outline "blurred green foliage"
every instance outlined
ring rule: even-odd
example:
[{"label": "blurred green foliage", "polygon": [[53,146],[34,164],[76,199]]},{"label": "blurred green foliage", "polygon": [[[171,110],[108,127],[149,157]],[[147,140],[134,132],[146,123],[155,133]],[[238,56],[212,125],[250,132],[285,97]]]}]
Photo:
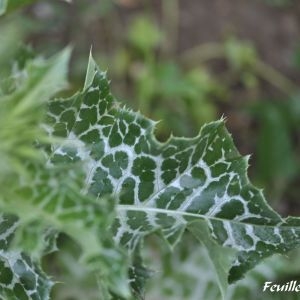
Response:
[{"label": "blurred green foliage", "polygon": [[284,191],[293,180],[299,174],[300,166],[297,154],[300,151],[296,144],[294,137],[299,129],[299,122],[300,118],[299,111],[299,98],[296,96],[290,99],[289,98],[284,101],[262,101],[256,104],[253,108],[253,113],[260,125],[260,128],[257,140],[257,178],[261,181],[262,185],[266,186],[270,195],[272,200],[278,202],[283,196]]},{"label": "blurred green foliage", "polygon": [[36,1],[37,0],[0,0],[0,15],[4,14],[5,12],[9,12],[8,13],[23,6],[30,4]]},{"label": "blurred green foliage", "polygon": [[130,82],[131,90],[130,98],[133,95],[135,107],[139,109],[146,115],[158,120],[167,119],[168,123],[160,123],[157,134],[160,139],[166,139],[172,130],[177,135],[192,135],[196,134],[199,127],[205,123],[216,119],[217,113],[215,102],[223,100],[226,93],[225,87],[211,76],[208,70],[202,66],[198,66],[187,70],[175,60],[161,54],[167,36],[155,23],[153,19],[140,15],[132,20],[125,35],[125,45],[116,51],[112,57],[107,57],[106,65],[111,66],[113,71],[119,80],[122,78],[128,78]]}]

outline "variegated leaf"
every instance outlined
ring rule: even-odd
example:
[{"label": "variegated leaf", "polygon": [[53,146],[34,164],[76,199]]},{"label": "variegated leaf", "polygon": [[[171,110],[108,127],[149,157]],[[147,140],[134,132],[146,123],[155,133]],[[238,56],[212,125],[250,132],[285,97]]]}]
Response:
[{"label": "variegated leaf", "polygon": [[[26,70],[20,72],[20,80],[13,91],[0,99],[0,147],[1,165],[0,180],[1,187],[0,196],[0,208],[2,212],[14,214],[18,217],[18,226],[14,224],[8,227],[6,220],[8,215],[4,215],[0,224],[0,228],[6,228],[0,246],[0,253],[3,258],[3,270],[0,275],[0,283],[2,278],[5,283],[2,294],[6,295],[7,299],[48,299],[52,282],[41,272],[36,263],[40,262],[42,256],[49,251],[55,249],[55,241],[57,232],[64,232],[74,239],[82,248],[82,261],[88,265],[91,271],[97,272],[97,276],[104,282],[103,286],[108,290],[112,290],[123,296],[129,296],[129,290],[127,284],[127,260],[125,254],[114,242],[109,230],[103,232],[103,228],[110,228],[114,218],[114,201],[107,198],[95,203],[95,198],[80,192],[84,187],[84,178],[80,169],[80,163],[62,164],[58,163],[54,166],[48,161],[48,154],[41,150],[41,145],[34,146],[37,140],[42,144],[52,141],[40,127],[45,110],[46,101],[58,91],[65,86],[68,60],[70,51],[66,50],[59,55],[46,61],[38,59],[28,63]],[[14,268],[15,264],[26,269]],[[35,290],[31,284],[35,280]],[[40,288],[36,283],[41,280]],[[8,232],[10,244],[8,249]],[[30,256],[26,256],[23,251],[27,252]],[[26,282],[27,276],[30,283]],[[13,284],[18,284],[16,289]]]},{"label": "variegated leaf", "polygon": [[[127,284],[127,259],[124,252],[120,248],[116,246],[109,230],[115,217],[115,212],[114,208],[115,202],[109,198],[104,198],[99,201],[88,195],[84,195],[80,192],[84,187],[84,178],[79,170],[69,165],[65,166],[49,166],[43,170],[38,166],[32,167],[32,173],[36,175],[31,178],[31,182],[19,182],[19,187],[15,192],[15,197],[4,203],[6,211],[13,211],[17,205],[22,212],[20,219],[25,225],[25,230],[28,230],[28,225],[39,224],[34,232],[39,234],[39,243],[34,247],[37,248],[40,242],[44,253],[52,245],[49,241],[53,243],[55,240],[50,230],[50,238],[43,229],[54,230],[65,233],[73,239],[82,248],[82,262],[88,266],[89,270],[96,273],[103,282],[103,284],[107,289],[125,297],[129,296],[129,292]],[[20,244],[24,246],[24,237],[22,235]],[[34,236],[26,239],[34,243]],[[26,221],[31,222],[26,225]]]},{"label": "variegated leaf", "polygon": [[14,234],[19,224],[18,218],[12,215],[2,214],[0,217],[0,295],[6,299],[18,300],[19,299],[26,299],[45,300],[49,299],[49,293],[53,283],[42,271],[35,263],[33,263],[29,257],[23,253],[9,250],[9,246],[12,240]]},{"label": "variegated leaf", "polygon": [[[299,224],[290,225],[269,207],[264,198],[262,192],[250,183],[246,174],[249,158],[242,157],[237,150],[222,120],[205,125],[197,136],[191,139],[171,137],[166,143],[159,143],[154,136],[155,122],[120,105],[111,94],[106,74],[98,70],[95,63],[91,57],[84,90],[68,99],[55,101],[50,104],[48,130],[51,135],[63,137],[66,141],[61,145],[57,145],[53,148],[52,163],[64,161],[83,161],[86,176],[84,192],[94,195],[99,198],[109,194],[119,198],[117,208],[117,217],[113,227],[115,234],[115,240],[130,249],[134,249],[143,236],[155,231],[160,231],[172,247],[180,241],[183,230],[188,229],[208,248],[211,258],[217,269],[220,264],[216,259],[216,254],[222,252],[222,247],[229,247],[236,251],[236,258],[231,267],[228,279],[231,283],[241,278],[262,259],[276,253],[284,253],[298,246],[300,242]],[[217,271],[222,292],[226,289],[225,271]]]},{"label": "variegated leaf", "polygon": [[0,253],[0,295],[6,297],[3,299],[20,300],[18,299],[48,300],[53,283],[44,273],[36,263],[33,263],[29,257],[23,253],[9,251]]},{"label": "variegated leaf", "polygon": [[[67,66],[70,50],[65,50],[59,55],[48,60],[39,59],[29,62],[26,69],[20,72],[15,78],[14,88],[10,92],[0,96],[0,183],[1,187],[0,196],[0,206],[1,212],[11,214],[1,214],[0,223],[0,259],[1,263],[0,284],[1,296],[5,296],[5,299],[49,299],[50,289],[53,283],[41,270],[37,263],[37,260],[33,261],[30,256],[24,254],[23,250],[28,250],[27,246],[23,247],[25,240],[29,241],[31,237],[27,239],[19,234],[21,246],[16,250],[11,248],[15,234],[26,228],[26,223],[30,220],[22,209],[21,204],[28,200],[24,195],[16,196],[16,190],[20,185],[20,179],[30,182],[31,173],[26,166],[28,161],[36,163],[41,160],[42,154],[40,150],[34,147],[33,143],[40,138],[44,143],[48,138],[39,127],[44,114],[47,100],[63,87],[66,83]],[[49,229],[43,225],[47,235],[39,236],[42,248],[41,253],[44,249],[43,241],[49,240]],[[35,214],[35,218],[39,217],[31,206],[31,215]],[[45,168],[44,164],[41,169]]]}]

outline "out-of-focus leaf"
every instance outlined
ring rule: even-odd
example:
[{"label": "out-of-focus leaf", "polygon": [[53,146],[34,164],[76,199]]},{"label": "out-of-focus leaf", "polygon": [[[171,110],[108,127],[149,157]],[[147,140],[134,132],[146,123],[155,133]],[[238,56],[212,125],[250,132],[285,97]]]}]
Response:
[{"label": "out-of-focus leaf", "polygon": [[244,42],[236,40],[238,39],[233,38],[229,38],[225,43],[225,54],[229,62],[233,68],[239,71],[251,69],[255,64],[257,60],[257,54],[254,47],[253,46],[250,42]]},{"label": "out-of-focus leaf", "polygon": [[[12,92],[0,98],[0,114],[1,118],[0,135],[1,167],[0,180],[2,188],[0,195],[0,211],[17,215],[19,219],[19,225],[17,229],[11,226],[7,230],[15,235],[11,248],[5,252],[8,256],[14,253],[14,249],[28,252],[38,262],[44,254],[54,250],[57,232],[65,232],[78,243],[82,251],[81,259],[91,272],[95,272],[103,284],[104,290],[104,295],[108,295],[110,290],[116,291],[120,296],[129,297],[129,291],[127,277],[127,263],[126,256],[120,247],[116,245],[109,230],[114,219],[115,212],[112,198],[103,198],[101,202],[96,202],[93,196],[80,193],[84,188],[84,178],[76,160],[55,161],[55,167],[51,162],[52,153],[48,147],[51,141],[54,148],[58,147],[59,139],[47,135],[47,131],[51,132],[52,128],[43,123],[47,100],[66,86],[66,74],[70,50],[66,49],[60,54],[48,60],[36,59],[26,63],[26,69],[21,71],[22,75]],[[37,270],[29,279],[29,266],[24,266],[21,275],[12,267],[8,272],[18,278],[26,271],[25,277],[21,293],[17,280],[9,277],[3,279],[9,281],[4,291],[9,299],[23,299],[27,295],[28,299],[48,299],[52,283]],[[39,279],[45,288],[37,288]],[[0,226],[6,226],[7,222],[3,221]],[[4,251],[6,243],[0,250]],[[40,149],[46,143],[45,149]],[[104,227],[106,233],[101,233]],[[3,240],[7,236],[3,233]],[[26,283],[26,278],[31,281]]]},{"label": "out-of-focus leaf", "polygon": [[16,251],[10,251],[9,248],[11,242],[14,234],[19,224],[17,219],[14,215],[0,214],[0,228],[1,232],[0,243],[0,295],[5,297],[5,299],[19,300],[20,299],[43,299],[48,300],[51,287],[52,287],[53,283],[41,270],[39,266],[32,261],[28,256],[23,253]]},{"label": "out-of-focus leaf", "polygon": [[[209,300],[221,300],[222,296],[216,285],[217,279],[207,252],[204,247],[200,247],[194,243],[190,236],[185,236],[183,240],[183,244],[175,250],[172,254],[159,243],[155,241],[151,243],[145,259],[150,261],[154,274],[149,282],[147,293],[147,299],[151,300],[162,299],[179,300],[183,299],[196,300],[202,299]],[[268,281],[285,284],[291,280],[295,280],[299,278],[299,272],[298,267],[299,255],[297,252],[290,255],[294,256],[290,259],[277,255],[267,259],[250,271],[248,275],[237,283],[229,286],[227,291],[223,298],[227,300],[236,300],[245,299],[249,300],[262,299],[280,299],[284,298],[289,300],[293,300],[297,299],[297,293],[284,292],[280,293],[273,293],[269,291],[263,292],[264,283]]]},{"label": "out-of-focus leaf", "polygon": [[[46,101],[60,89],[65,86],[67,65],[69,54],[69,49],[59,55],[47,61],[41,60],[35,60],[29,63],[27,68],[23,72],[20,80],[16,82],[14,89],[10,93],[0,97],[0,148],[1,158],[0,183],[1,187],[0,198],[1,211],[18,215],[22,220],[18,222],[18,217],[7,215],[1,215],[0,225],[1,231],[0,254],[1,269],[0,284],[1,295],[8,299],[49,299],[49,294],[53,283],[41,270],[37,264],[21,251],[10,250],[11,241],[19,226],[24,226],[28,220],[20,204],[29,199],[23,194],[17,197],[15,189],[31,176],[26,166],[29,161],[33,162],[42,157],[39,150],[34,148],[34,143],[38,140],[44,141],[49,138],[39,127],[46,108]],[[44,241],[49,240],[46,232]],[[31,207],[31,213],[34,213]]]},{"label": "out-of-focus leaf", "polygon": [[45,113],[47,100],[61,89],[66,87],[66,75],[70,49],[66,49],[58,55],[47,61],[40,59],[29,62],[26,69],[20,72],[20,76],[16,81],[14,91],[7,95],[0,97],[0,153],[1,157],[0,166],[1,170],[0,174],[0,178],[15,170],[17,174],[24,169],[24,160],[29,159],[33,160],[40,157],[40,151],[34,148],[33,145],[37,140],[44,142],[49,139],[44,131],[40,126]]},{"label": "out-of-focus leaf", "polygon": [[[33,256],[39,257],[56,248],[55,240],[56,232],[64,232],[80,245],[82,251],[81,260],[91,271],[96,273],[101,279],[105,288],[118,291],[120,295],[128,297],[129,293],[127,285],[127,268],[126,257],[121,249],[115,245],[109,230],[114,219],[114,201],[109,198],[98,201],[91,197],[80,192],[84,187],[84,178],[79,171],[69,166],[61,167],[46,167],[42,169],[40,165],[32,167],[32,175],[29,182],[20,182],[18,188],[8,195],[1,203],[0,209],[13,213],[16,206],[23,213],[19,214],[21,230],[17,230],[17,241],[13,244],[31,251]],[[35,239],[39,238],[38,243],[34,245]],[[27,236],[31,228],[32,236]],[[103,234],[103,228],[107,229]]]},{"label": "out-of-focus leaf", "polygon": [[9,0],[0,0],[0,16],[4,14],[6,12],[7,6],[7,1]]},{"label": "out-of-focus leaf", "polygon": [[142,54],[146,54],[160,43],[162,37],[161,33],[151,21],[144,17],[139,17],[134,20],[134,21],[130,26],[128,36],[128,38],[131,44],[139,50]]},{"label": "out-of-focus leaf", "polygon": [[11,12],[21,7],[26,5],[31,4],[37,1],[38,0],[0,0],[0,15],[4,14],[6,11]]},{"label": "out-of-focus leaf", "polygon": [[7,81],[11,79],[9,77],[14,64],[13,59],[18,51],[19,47],[20,40],[24,39],[25,32],[24,28],[20,20],[13,22],[10,19],[6,22],[1,22],[0,29],[0,95],[2,94],[1,90],[3,85]]},{"label": "out-of-focus leaf", "polygon": [[[182,244],[171,253],[167,248],[157,241],[153,240],[146,253],[146,261],[151,262],[151,266],[153,270],[153,275],[149,281],[147,293],[147,299],[153,300],[158,299],[166,299],[179,300],[183,299],[196,300],[202,299],[209,300],[219,300],[222,298],[220,290],[218,287],[218,278],[214,270],[209,254],[205,248],[195,243],[191,236],[187,235],[183,237]],[[224,249],[224,257],[229,254],[227,257],[227,267],[223,271],[228,270],[230,263],[230,253]]]},{"label": "out-of-focus leaf", "polygon": [[257,151],[258,156],[257,159],[257,171],[258,177],[264,182],[269,184],[275,188],[280,186],[282,187],[294,176],[297,169],[297,163],[295,155],[292,150],[292,139],[290,125],[291,120],[286,119],[287,107],[288,109],[287,103],[275,103],[261,102],[257,107],[255,111],[260,121],[261,126],[258,138]]}]

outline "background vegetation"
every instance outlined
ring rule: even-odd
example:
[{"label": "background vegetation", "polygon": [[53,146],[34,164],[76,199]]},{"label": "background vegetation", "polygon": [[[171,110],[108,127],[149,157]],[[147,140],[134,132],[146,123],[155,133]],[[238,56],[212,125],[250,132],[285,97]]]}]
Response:
[{"label": "background vegetation", "polygon": [[[251,180],[257,185],[264,188],[268,203],[283,215],[299,216],[300,172],[300,92],[299,88],[300,48],[300,4],[296,1],[290,0],[234,0],[230,1],[178,0],[151,1],[143,0],[120,0],[58,1],[39,1],[11,13],[0,20],[0,74],[2,78],[26,58],[39,53],[48,56],[71,44],[74,49],[71,66],[70,93],[77,90],[82,81],[90,47],[97,62],[108,71],[114,94],[130,106],[141,110],[143,114],[156,120],[167,120],[159,124],[157,135],[160,140],[166,140],[171,133],[181,136],[194,136],[202,124],[225,116],[229,130],[242,154],[252,153],[250,172]],[[72,251],[49,256],[44,263],[46,268],[60,280],[69,283],[55,288],[54,299],[97,299],[97,282],[76,263],[76,246],[66,236],[60,236],[61,246]],[[280,279],[300,276],[300,271],[290,268],[290,261],[278,267]],[[171,272],[176,259],[184,260],[184,255],[178,250],[173,262],[169,262]],[[159,246],[153,238],[153,252]],[[53,256],[59,263],[52,265]],[[299,254],[295,253],[294,258],[297,263]],[[153,299],[158,297],[154,288]]]}]

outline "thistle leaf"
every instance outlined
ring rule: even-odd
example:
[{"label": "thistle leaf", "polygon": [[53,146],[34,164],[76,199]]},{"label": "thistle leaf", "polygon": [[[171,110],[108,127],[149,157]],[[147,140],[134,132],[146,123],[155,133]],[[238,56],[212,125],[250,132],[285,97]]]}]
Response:
[{"label": "thistle leaf", "polygon": [[1,233],[0,238],[0,294],[7,299],[17,300],[18,299],[49,299],[49,294],[53,283],[42,271],[37,264],[33,263],[29,257],[23,253],[9,250],[9,246],[19,224],[18,218],[12,215],[2,214],[0,217],[0,229]]},{"label": "thistle leaf", "polygon": [[[0,173],[0,180],[3,184],[9,174],[17,174],[24,173],[24,162],[32,162],[41,158],[41,151],[32,145],[37,141],[44,142],[49,140],[41,126],[41,124],[45,114],[47,101],[59,91],[66,87],[67,82],[66,78],[69,58],[71,49],[67,48],[64,51],[48,60],[36,59],[29,62],[24,70],[20,71],[15,84],[15,88],[13,92],[0,98],[0,154],[1,158],[0,163],[1,172]],[[6,183],[3,187],[10,186]],[[7,193],[3,190],[3,194]]]},{"label": "thistle leaf", "polygon": [[37,264],[33,263],[30,258],[23,253],[15,252],[4,252],[0,253],[0,274],[1,272],[0,290],[1,296],[6,297],[3,299],[13,299],[11,300],[27,299],[48,300],[53,282],[44,273]]},{"label": "thistle leaf", "polygon": [[[20,72],[14,83],[14,88],[10,93],[0,97],[0,164],[1,168],[0,177],[1,190],[0,195],[0,211],[11,214],[1,214],[0,225],[1,232],[0,243],[0,290],[5,299],[49,299],[50,291],[53,283],[42,271],[38,264],[41,256],[35,260],[23,252],[27,246],[23,245],[16,250],[11,248],[16,234],[25,228],[26,224],[29,220],[21,205],[26,203],[27,199],[25,194],[17,196],[16,189],[20,189],[20,183],[31,182],[31,172],[27,166],[31,163],[40,163],[43,156],[41,150],[33,146],[38,139],[42,142],[49,141],[47,136],[40,127],[42,119],[45,113],[46,104],[50,97],[66,85],[67,66],[70,52],[68,49],[49,60],[37,59],[29,62],[26,68]],[[43,236],[40,236],[40,241],[45,241],[45,246],[51,247],[50,227],[46,229]],[[37,216],[34,204],[30,209],[31,215]],[[46,166],[40,166],[41,171]],[[22,238],[22,243],[27,239]],[[45,184],[49,186],[49,181]]]},{"label": "thistle leaf", "polygon": [[[133,251],[144,236],[159,230],[172,248],[181,240],[184,230],[189,230],[207,248],[208,253],[221,254],[224,247],[233,249],[236,255],[228,274],[218,271],[220,287],[224,294],[227,281],[232,282],[240,279],[261,260],[275,253],[284,253],[300,245],[299,225],[295,222],[291,225],[283,219],[267,204],[261,191],[251,184],[247,176],[248,158],[241,156],[235,147],[231,137],[224,125],[224,120],[213,122],[203,126],[198,136],[191,139],[172,137],[165,143],[159,143],[154,136],[155,122],[120,105],[111,94],[106,74],[98,70],[94,60],[90,57],[88,77],[83,91],[66,100],[58,100],[51,103],[49,109],[49,132],[55,136],[63,137],[65,141],[63,145],[57,145],[53,148],[52,163],[64,161],[83,161],[86,176],[84,192],[96,196],[100,201],[106,195],[112,195],[119,198],[117,206],[117,217],[113,225],[114,240]],[[222,266],[222,261],[214,262],[215,266]]]},{"label": "thistle leaf", "polygon": [[[109,295],[110,289],[121,296],[126,297],[130,295],[127,276],[128,265],[126,256],[123,250],[113,241],[111,232],[107,230],[103,233],[103,228],[110,228],[115,218],[114,201],[108,197],[96,202],[95,197],[81,192],[85,189],[80,162],[70,161],[67,165],[65,161],[56,161],[54,166],[50,159],[52,153],[48,151],[49,142],[60,141],[48,136],[42,125],[47,100],[60,90],[66,86],[66,79],[67,65],[70,52],[68,48],[62,53],[47,61],[38,59],[28,63],[23,76],[13,92],[0,98],[1,112],[0,149],[2,169],[0,175],[1,186],[7,187],[0,192],[0,210],[18,216],[19,224],[12,234],[12,241],[6,253],[8,255],[25,251],[31,255],[28,259],[34,267],[39,265],[42,256],[56,247],[55,241],[58,232],[63,232],[67,234],[81,246],[82,254],[81,261],[87,265],[92,273],[96,273],[103,283],[103,295]],[[31,299],[48,299],[50,288],[43,290],[47,297],[40,291],[38,296],[29,297],[31,290],[24,284],[24,293]],[[5,293],[10,293],[8,297],[19,297],[18,293],[8,288]],[[12,267],[9,271],[15,276],[19,276]],[[39,277],[38,271],[34,274]],[[38,143],[38,147],[33,145]]]}]

